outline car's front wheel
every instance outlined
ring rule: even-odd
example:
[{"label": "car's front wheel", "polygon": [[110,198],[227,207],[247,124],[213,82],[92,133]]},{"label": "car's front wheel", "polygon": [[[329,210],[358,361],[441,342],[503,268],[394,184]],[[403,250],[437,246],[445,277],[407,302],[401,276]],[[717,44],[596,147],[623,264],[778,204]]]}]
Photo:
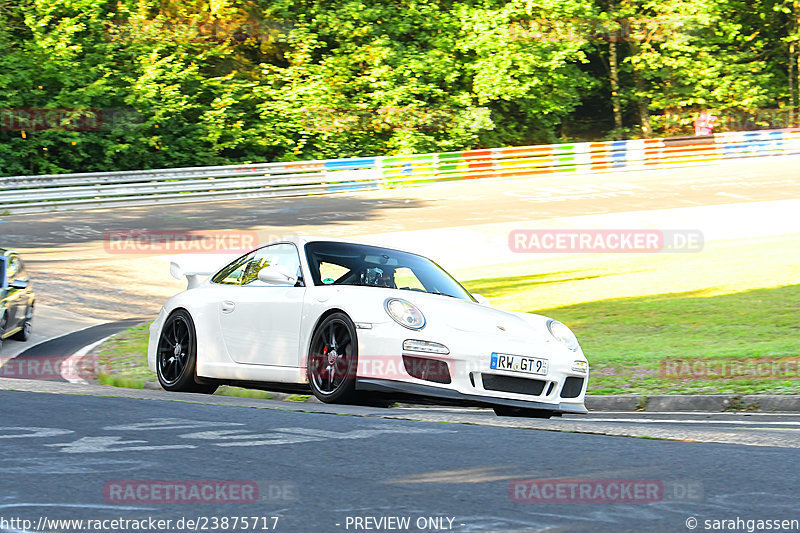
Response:
[{"label": "car's front wheel", "polygon": [[27,308],[24,320],[22,325],[22,329],[12,336],[12,339],[25,342],[30,338],[32,331],[32,322],[34,306],[32,304]]},{"label": "car's front wheel", "polygon": [[190,314],[185,310],[181,309],[172,313],[165,322],[162,328],[157,347],[157,359],[156,363],[158,379],[162,387],[167,391],[186,392],[213,393],[218,385],[196,383],[196,362],[197,346],[195,326]]},{"label": "car's front wheel", "polygon": [[313,393],[317,398],[326,403],[341,403],[353,401],[355,397],[355,385],[358,355],[357,337],[355,325],[345,313],[337,312],[328,316],[320,323],[312,336],[307,362],[307,371],[309,383]]},{"label": "car's front wheel", "polygon": [[7,322],[7,317],[5,313],[3,313],[3,314],[0,318],[0,349],[2,349]]}]

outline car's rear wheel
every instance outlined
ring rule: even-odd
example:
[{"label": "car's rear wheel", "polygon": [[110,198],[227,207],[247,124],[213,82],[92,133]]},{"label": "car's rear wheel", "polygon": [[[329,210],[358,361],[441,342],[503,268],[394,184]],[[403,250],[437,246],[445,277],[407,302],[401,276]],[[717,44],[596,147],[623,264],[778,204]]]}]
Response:
[{"label": "car's rear wheel", "polygon": [[11,337],[12,339],[25,342],[30,338],[32,330],[32,320],[34,307],[32,303],[31,305],[27,307],[27,308],[24,320],[22,326],[21,330]]},{"label": "car's rear wheel", "polygon": [[201,384],[196,381],[196,358],[197,350],[196,331],[191,315],[186,311],[181,309],[172,313],[166,320],[162,328],[157,347],[157,358],[156,363],[158,379],[162,387],[167,391],[184,392],[213,393],[218,385],[210,384]]},{"label": "car's rear wheel", "polygon": [[497,416],[531,418],[537,418],[548,419],[557,414],[551,411],[503,406],[496,406],[492,408]]},{"label": "car's rear wheel", "polygon": [[320,323],[312,336],[307,361],[307,371],[309,383],[313,393],[317,398],[326,403],[340,403],[353,401],[355,397],[355,383],[358,354],[356,329],[349,317],[345,313],[337,312],[328,316]]}]

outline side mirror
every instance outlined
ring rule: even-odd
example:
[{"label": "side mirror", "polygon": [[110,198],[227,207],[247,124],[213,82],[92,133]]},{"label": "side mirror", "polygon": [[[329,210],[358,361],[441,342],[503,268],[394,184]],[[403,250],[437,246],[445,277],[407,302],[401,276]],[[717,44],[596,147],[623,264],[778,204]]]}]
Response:
[{"label": "side mirror", "polygon": [[9,284],[9,288],[17,289],[19,290],[23,290],[27,288],[28,286],[28,281],[26,280],[15,280]]},{"label": "side mirror", "polygon": [[483,305],[488,307],[492,307],[492,306],[489,300],[485,297],[479,294],[472,293],[473,298],[474,297],[478,304]]},{"label": "side mirror", "polygon": [[261,269],[258,274],[258,279],[266,284],[281,286],[294,286],[297,282],[297,277],[289,273],[279,266],[268,266]]}]

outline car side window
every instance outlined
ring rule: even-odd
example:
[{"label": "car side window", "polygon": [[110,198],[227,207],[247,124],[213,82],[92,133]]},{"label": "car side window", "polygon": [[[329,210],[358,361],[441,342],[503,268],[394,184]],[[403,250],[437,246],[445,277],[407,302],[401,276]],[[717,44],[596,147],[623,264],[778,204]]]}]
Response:
[{"label": "car side window", "polygon": [[221,270],[212,278],[212,282],[222,284],[240,285],[244,276],[245,270],[250,261],[256,252],[252,252],[239,258],[228,265]]},{"label": "car side window", "polygon": [[276,245],[267,246],[257,250],[246,266],[242,279],[241,285],[264,286],[266,285],[258,279],[258,274],[264,267],[278,267],[286,272],[298,277],[299,280],[302,276],[298,251],[294,245],[290,244],[274,244]]},{"label": "car side window", "polygon": [[212,278],[212,282],[216,283],[234,285],[248,285],[252,286],[267,285],[257,279],[259,271],[268,266],[278,266],[287,272],[295,275],[300,279],[302,275],[298,252],[295,246],[291,244],[276,244],[261,248],[236,260],[224,268]]}]

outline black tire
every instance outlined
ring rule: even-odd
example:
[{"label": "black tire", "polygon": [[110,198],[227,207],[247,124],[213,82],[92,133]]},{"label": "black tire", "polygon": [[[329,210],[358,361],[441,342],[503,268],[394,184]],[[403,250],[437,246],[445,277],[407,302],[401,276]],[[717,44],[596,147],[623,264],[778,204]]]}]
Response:
[{"label": "black tire", "polygon": [[32,320],[34,307],[32,303],[31,305],[27,307],[24,321],[22,325],[22,329],[11,337],[11,338],[15,340],[24,342],[29,340],[31,335],[32,329]]},{"label": "black tire", "polygon": [[355,325],[345,313],[335,312],[328,316],[318,325],[311,339],[307,361],[307,373],[309,384],[314,395],[324,403],[346,403],[354,401],[356,397],[355,385],[358,356],[358,345]]},{"label": "black tire", "polygon": [[1,319],[0,317],[0,349],[2,349],[3,345],[7,322],[7,317],[5,313],[4,312]]},{"label": "black tire", "polygon": [[505,406],[496,406],[492,408],[497,416],[528,418],[533,418],[548,419],[557,414],[551,411],[525,408],[520,408]]},{"label": "black tire", "polygon": [[180,309],[173,312],[165,321],[160,334],[157,347],[156,362],[157,375],[162,388],[168,391],[179,392],[191,392],[211,394],[218,388],[216,384],[197,383],[196,368],[196,357],[197,351],[196,330],[190,314],[186,310]]}]

